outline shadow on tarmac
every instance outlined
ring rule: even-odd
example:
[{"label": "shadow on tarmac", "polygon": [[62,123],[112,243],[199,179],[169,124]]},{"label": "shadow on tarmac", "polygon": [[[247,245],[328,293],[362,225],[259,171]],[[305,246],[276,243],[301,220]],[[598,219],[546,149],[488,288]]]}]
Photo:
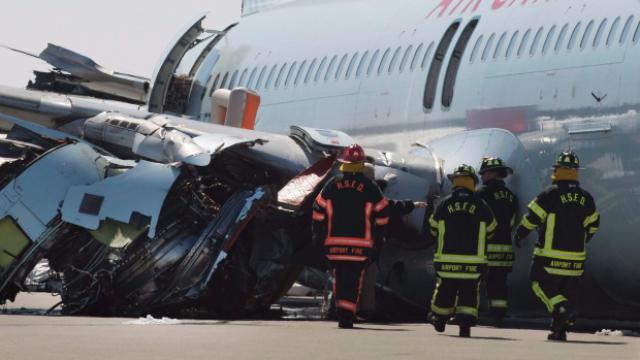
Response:
[{"label": "shadow on tarmac", "polygon": [[626,345],[629,343],[625,342],[615,342],[595,341],[574,340],[567,340],[566,343],[578,344],[595,345]]},{"label": "shadow on tarmac", "polygon": [[376,331],[381,331],[396,332],[400,332],[411,331],[413,330],[399,328],[397,329],[376,328],[374,328],[354,326],[353,329],[354,330]]},{"label": "shadow on tarmac", "polygon": [[[474,336],[472,335],[471,337],[467,338],[461,338],[464,339],[469,339],[474,340],[472,339],[483,340],[488,340],[509,341],[521,341],[518,339],[502,337],[498,337]],[[460,337],[456,335],[445,334],[441,334],[438,336],[443,336],[455,338],[460,338]]]}]

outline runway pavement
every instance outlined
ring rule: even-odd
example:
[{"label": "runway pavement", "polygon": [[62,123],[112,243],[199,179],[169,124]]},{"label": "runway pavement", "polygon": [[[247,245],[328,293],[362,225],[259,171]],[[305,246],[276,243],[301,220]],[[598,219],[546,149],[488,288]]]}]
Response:
[{"label": "runway pavement", "polygon": [[470,339],[457,338],[457,326],[450,326],[444,334],[438,334],[427,324],[359,325],[353,330],[340,330],[334,322],[316,321],[201,321],[186,320],[172,321],[173,325],[134,325],[150,321],[133,319],[16,315],[0,315],[0,359],[172,359],[305,359],[422,359],[640,359],[640,337],[600,336],[589,334],[569,334],[569,343],[554,343],[546,341],[546,331],[528,330],[497,329],[482,327],[474,328]]}]

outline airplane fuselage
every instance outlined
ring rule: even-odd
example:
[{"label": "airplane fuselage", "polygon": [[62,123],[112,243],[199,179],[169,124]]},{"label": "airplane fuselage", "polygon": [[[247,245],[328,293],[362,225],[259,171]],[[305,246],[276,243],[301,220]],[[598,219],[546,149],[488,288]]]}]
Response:
[{"label": "airplane fuselage", "polygon": [[[461,160],[478,166],[482,155],[503,156],[517,169],[510,183],[519,196],[522,211],[531,198],[548,183],[549,168],[557,152],[570,148],[578,152],[586,169],[581,172],[583,186],[593,193],[602,214],[601,230],[589,247],[588,280],[595,282],[607,297],[622,305],[639,306],[640,270],[635,259],[640,252],[636,239],[639,220],[640,190],[634,177],[640,170],[637,152],[640,92],[640,75],[634,68],[640,58],[640,5],[632,0],[606,4],[600,1],[407,0],[399,1],[298,1],[273,10],[246,16],[221,39],[196,73],[196,82],[187,105],[187,115],[207,122],[211,112],[210,94],[218,88],[248,87],[263,96],[256,126],[261,131],[287,132],[291,124],[343,130],[369,148],[406,153],[416,141],[428,144],[451,135],[480,129],[501,128],[516,136],[525,156],[511,156],[519,144],[495,145],[490,135],[479,136],[479,141],[454,139],[460,146],[434,146],[436,155],[445,161],[445,171]],[[528,249],[520,253],[516,272],[519,278],[526,278]]]}]

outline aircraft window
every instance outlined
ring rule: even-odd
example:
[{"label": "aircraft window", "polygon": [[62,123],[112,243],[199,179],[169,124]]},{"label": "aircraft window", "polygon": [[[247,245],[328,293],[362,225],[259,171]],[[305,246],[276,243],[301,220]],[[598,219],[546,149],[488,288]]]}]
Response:
[{"label": "aircraft window", "polygon": [[293,76],[297,69],[297,62],[294,62],[289,69],[284,85],[285,88],[289,86],[294,77]]},{"label": "aircraft window", "polygon": [[519,37],[519,31],[516,31],[513,35],[511,39],[507,48],[507,51],[505,56],[506,58],[510,58],[512,54]]},{"label": "aircraft window", "polygon": [[312,78],[313,76],[313,72],[315,71],[317,64],[317,60],[315,57],[310,64],[306,75],[304,80],[305,84],[309,82]]},{"label": "aircraft window", "polygon": [[221,83],[220,84],[220,88],[222,89],[226,89],[227,82],[229,75],[228,71],[223,77],[223,79]]},{"label": "aircraft window", "polygon": [[424,49],[424,44],[420,44],[417,48],[411,63],[410,70],[413,71],[418,64],[418,59],[420,59],[423,51]]},{"label": "aircraft window", "polygon": [[611,29],[609,33],[606,41],[606,45],[607,47],[611,45],[612,44],[618,29],[621,18],[619,17],[617,17],[614,21],[612,25]]},{"label": "aircraft window", "polygon": [[297,86],[300,82],[302,79],[302,75],[306,69],[307,61],[308,60],[304,60],[301,64],[296,75],[296,77],[294,81],[294,85]]},{"label": "aircraft window", "polygon": [[276,74],[277,70],[277,65],[273,65],[270,71],[265,84],[265,89],[266,89],[270,88]]},{"label": "aircraft window", "polygon": [[369,51],[365,51],[365,52],[360,60],[356,73],[356,78],[359,78],[362,74],[364,70],[365,66],[366,63],[369,57]]},{"label": "aircraft window", "polygon": [[246,84],[245,81],[247,77],[249,69],[245,68],[242,73],[238,82],[238,86],[244,86]]},{"label": "aircraft window", "polygon": [[552,41],[552,39],[555,33],[556,26],[555,25],[550,28],[550,29],[545,40],[542,50],[542,54],[545,55],[546,55],[547,52]]},{"label": "aircraft window", "polygon": [[264,79],[266,75],[267,70],[267,66],[263,66],[263,67],[258,77],[258,79],[256,85],[255,90],[259,90],[262,86]]},{"label": "aircraft window", "polygon": [[358,59],[359,54],[357,51],[352,57],[347,68],[346,75],[345,73],[345,78],[346,80],[350,79],[351,75],[352,74]]},{"label": "aircraft window", "polygon": [[389,59],[390,53],[391,53],[391,49],[389,48],[387,48],[384,53],[383,55],[377,71],[378,75],[380,75],[381,74]]},{"label": "aircraft window", "polygon": [[220,74],[218,73],[215,78],[210,91],[209,96],[210,98],[212,94],[215,90],[219,80],[220,80]]},{"label": "aircraft window", "polygon": [[593,45],[594,48],[599,46],[600,42],[602,38],[603,34],[608,22],[606,18],[600,23],[600,24],[594,38]]},{"label": "aircraft window", "polygon": [[395,51],[390,63],[388,70],[388,73],[391,74],[399,58],[401,52],[401,48],[399,45]]},{"label": "aircraft window", "polygon": [[[448,51],[448,49],[460,25],[460,21],[456,21],[448,27],[438,45],[436,50],[428,73],[423,100],[423,104],[426,109],[432,109],[435,101],[438,80],[444,59]],[[466,28],[470,28],[468,24]],[[473,22],[478,20],[474,20]]]},{"label": "aircraft window", "polygon": [[530,49],[530,55],[533,56],[537,50],[539,42],[540,42],[544,29],[543,27],[540,27],[537,32],[533,40],[532,45]]},{"label": "aircraft window", "polygon": [[478,23],[479,19],[473,19],[464,28],[455,46],[448,66],[446,72],[444,82],[442,98],[442,105],[445,107],[450,107],[453,99],[457,74],[460,64],[469,41]]},{"label": "aircraft window", "polygon": [[[554,48],[555,53],[559,52],[565,37],[568,30],[569,25],[567,24],[565,24],[562,28],[559,35],[555,45]],[[574,33],[575,35],[575,30]]]},{"label": "aircraft window", "polygon": [[595,23],[594,20],[591,20],[588,24],[586,28],[580,44],[580,48],[583,49],[585,48],[589,40],[593,27]]},{"label": "aircraft window", "polygon": [[345,66],[346,62],[348,58],[348,54],[344,54],[339,64],[335,74],[335,80],[338,80],[340,77]]},{"label": "aircraft window", "polygon": [[630,16],[627,20],[625,24],[619,40],[619,44],[622,45],[626,40],[630,30],[632,24],[634,20],[634,16]]},{"label": "aircraft window", "polygon": [[425,69],[429,60],[431,59],[431,54],[434,47],[434,43],[432,42],[427,49],[423,58],[421,66],[421,69]]},{"label": "aircraft window", "polygon": [[491,35],[487,41],[481,57],[481,60],[484,62],[487,58],[490,52],[491,47],[495,38],[495,34],[491,34]]},{"label": "aircraft window", "polygon": [[239,73],[239,72],[237,69],[233,74],[229,83],[229,89],[233,89],[235,87],[237,78]]},{"label": "aircraft window", "polygon": [[275,81],[274,87],[275,89],[279,88],[280,85],[283,79],[285,72],[286,74],[287,63],[286,63],[282,65],[278,73],[278,75]]},{"label": "aircraft window", "polygon": [[337,62],[337,55],[334,55],[330,61],[326,72],[324,77],[324,81],[327,82],[331,76],[331,74],[332,74]]},{"label": "aircraft window", "polygon": [[399,71],[401,74],[404,70],[406,66],[410,55],[413,49],[413,45],[410,45],[405,51],[399,67]]},{"label": "aircraft window", "polygon": [[578,22],[575,27],[570,38],[567,48],[570,52],[572,50],[576,42],[581,29],[581,22]]},{"label": "aircraft window", "polygon": [[524,52],[528,44],[528,41],[531,33],[531,29],[528,29],[523,36],[520,45],[518,49],[517,56],[520,57]]},{"label": "aircraft window", "polygon": [[482,35],[478,37],[475,44],[470,56],[470,63],[473,63],[475,60],[479,50],[483,42],[484,38],[484,36]]},{"label": "aircraft window", "polygon": [[370,76],[374,68],[378,58],[380,50],[376,50],[373,55],[369,64],[367,71],[367,76]]},{"label": "aircraft window", "polygon": [[640,23],[639,21],[635,31],[633,38],[633,43],[636,44],[640,38]]},{"label": "aircraft window", "polygon": [[316,72],[314,79],[315,82],[318,82],[320,79],[321,75],[324,70],[328,58],[326,57],[324,57],[321,61]]},{"label": "aircraft window", "polygon": [[505,31],[500,37],[495,49],[493,56],[494,61],[496,58],[497,60],[498,55],[501,51],[507,36],[507,34]]}]

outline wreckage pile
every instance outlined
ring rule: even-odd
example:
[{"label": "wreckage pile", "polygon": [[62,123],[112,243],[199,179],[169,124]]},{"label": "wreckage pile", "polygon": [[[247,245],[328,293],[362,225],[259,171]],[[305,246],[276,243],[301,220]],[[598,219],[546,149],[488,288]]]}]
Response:
[{"label": "wreckage pile", "polygon": [[[84,122],[81,135],[99,137],[100,143],[120,157],[79,139],[33,125],[17,124],[1,143],[4,161],[0,167],[0,303],[14,299],[34,266],[45,258],[60,281],[50,283],[50,290],[62,296],[62,313],[107,316],[153,314],[157,316],[234,317],[265,312],[294,282],[302,267],[293,261],[294,254],[311,245],[307,226],[290,226],[292,220],[309,219],[307,198],[323,178],[316,176],[313,186],[296,199],[296,209],[283,209],[278,202],[278,193],[292,177],[264,166],[260,168],[236,154],[257,145],[257,141],[229,141],[214,143],[205,160],[191,137],[150,122],[139,122],[115,115],[102,115]],[[136,143],[124,141],[115,146],[104,130],[123,129],[132,133]],[[324,177],[333,162],[325,162]],[[135,151],[146,155],[133,161]]]}]

